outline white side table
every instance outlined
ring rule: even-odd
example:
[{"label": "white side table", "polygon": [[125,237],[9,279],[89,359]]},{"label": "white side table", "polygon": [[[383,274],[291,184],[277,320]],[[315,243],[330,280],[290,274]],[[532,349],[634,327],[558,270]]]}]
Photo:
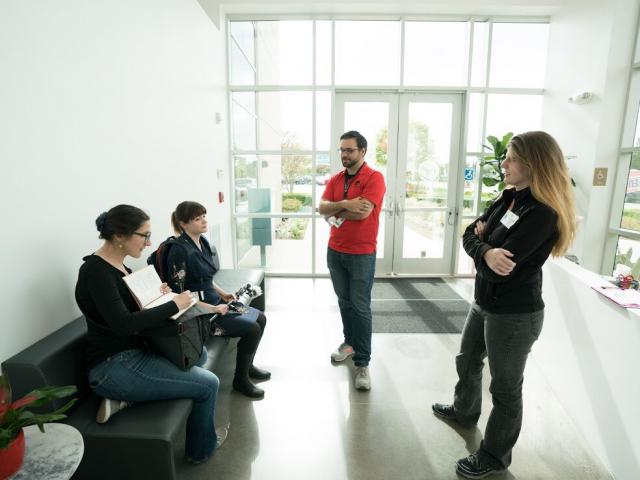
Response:
[{"label": "white side table", "polygon": [[68,480],[73,474],[79,465],[84,452],[84,445],[82,436],[78,430],[69,425],[57,423],[45,423],[45,433],[41,433],[36,425],[29,426],[24,428],[25,438],[25,456],[23,464],[19,471],[10,480]]}]

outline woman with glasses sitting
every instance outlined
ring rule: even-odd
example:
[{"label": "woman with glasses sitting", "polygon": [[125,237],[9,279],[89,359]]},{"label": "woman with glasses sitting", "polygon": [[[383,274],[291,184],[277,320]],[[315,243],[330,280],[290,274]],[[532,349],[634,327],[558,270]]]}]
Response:
[{"label": "woman with glasses sitting", "polygon": [[[173,301],[145,310],[140,309],[123,279],[132,272],[124,263],[125,257],[139,258],[150,242],[150,223],[148,215],[140,209],[129,205],[118,205],[96,218],[96,225],[104,244],[94,253],[83,258],[84,262],[80,268],[75,292],[76,300],[87,321],[87,355],[90,387],[103,398],[96,420],[103,424],[112,415],[131,403],[166,399],[189,398],[193,400],[193,407],[187,421],[186,436],[186,454],[188,462],[199,463],[207,460],[227,436],[227,428],[215,430],[214,417],[219,381],[215,374],[198,366],[184,372],[167,359],[148,351],[143,336],[145,330],[165,324],[175,313],[191,304],[191,293],[186,291],[174,297]],[[169,293],[169,287],[163,283],[160,293]],[[202,366],[206,360],[206,350],[198,363]]]},{"label": "woman with glasses sitting", "polygon": [[171,217],[172,224],[177,236],[176,243],[182,247],[172,246],[167,255],[167,282],[174,292],[180,292],[187,289],[198,293],[202,305],[219,315],[213,323],[213,334],[219,336],[240,337],[237,350],[236,367],[233,384],[235,390],[251,398],[263,398],[264,390],[254,385],[250,379],[269,380],[271,373],[253,366],[253,360],[266,326],[266,317],[263,312],[251,307],[245,307],[242,313],[230,311],[229,307],[235,299],[234,295],[226,292],[213,282],[218,263],[214,261],[212,249],[204,235],[208,227],[205,207],[197,202],[185,201],[177,206]]}]

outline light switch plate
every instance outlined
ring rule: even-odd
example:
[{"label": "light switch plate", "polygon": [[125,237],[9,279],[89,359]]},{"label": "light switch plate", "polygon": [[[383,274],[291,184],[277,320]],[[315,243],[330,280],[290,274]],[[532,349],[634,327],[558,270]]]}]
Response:
[{"label": "light switch plate", "polygon": [[595,168],[594,171],[593,182],[593,186],[605,186],[607,181],[608,168]]}]

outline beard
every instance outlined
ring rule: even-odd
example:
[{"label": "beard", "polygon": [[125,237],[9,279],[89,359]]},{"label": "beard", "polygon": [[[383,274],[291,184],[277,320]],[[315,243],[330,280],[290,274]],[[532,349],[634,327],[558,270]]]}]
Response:
[{"label": "beard", "polygon": [[351,168],[357,164],[358,162],[358,160],[357,159],[347,158],[343,158],[342,161],[343,166],[346,168]]}]

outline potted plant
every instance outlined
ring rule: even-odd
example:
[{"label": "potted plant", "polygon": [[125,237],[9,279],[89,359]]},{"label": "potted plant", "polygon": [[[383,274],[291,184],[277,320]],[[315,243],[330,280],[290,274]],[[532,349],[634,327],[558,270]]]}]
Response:
[{"label": "potted plant", "polygon": [[482,181],[484,186],[491,187],[497,185],[500,192],[505,188],[504,175],[501,165],[506,157],[508,144],[513,136],[513,132],[508,132],[500,140],[496,137],[491,135],[486,138],[490,145],[482,145],[493,153],[484,156],[481,162],[482,172]]},{"label": "potted plant", "polygon": [[21,399],[12,403],[10,386],[6,377],[0,374],[0,479],[5,479],[17,471],[22,464],[25,448],[23,427],[35,424],[39,427],[40,431],[45,432],[44,423],[56,421],[66,418],[65,412],[75,403],[76,399],[71,400],[63,406],[49,413],[37,413],[28,409],[39,407],[53,400],[67,397],[77,392],[76,386],[49,386],[34,390]]}]

